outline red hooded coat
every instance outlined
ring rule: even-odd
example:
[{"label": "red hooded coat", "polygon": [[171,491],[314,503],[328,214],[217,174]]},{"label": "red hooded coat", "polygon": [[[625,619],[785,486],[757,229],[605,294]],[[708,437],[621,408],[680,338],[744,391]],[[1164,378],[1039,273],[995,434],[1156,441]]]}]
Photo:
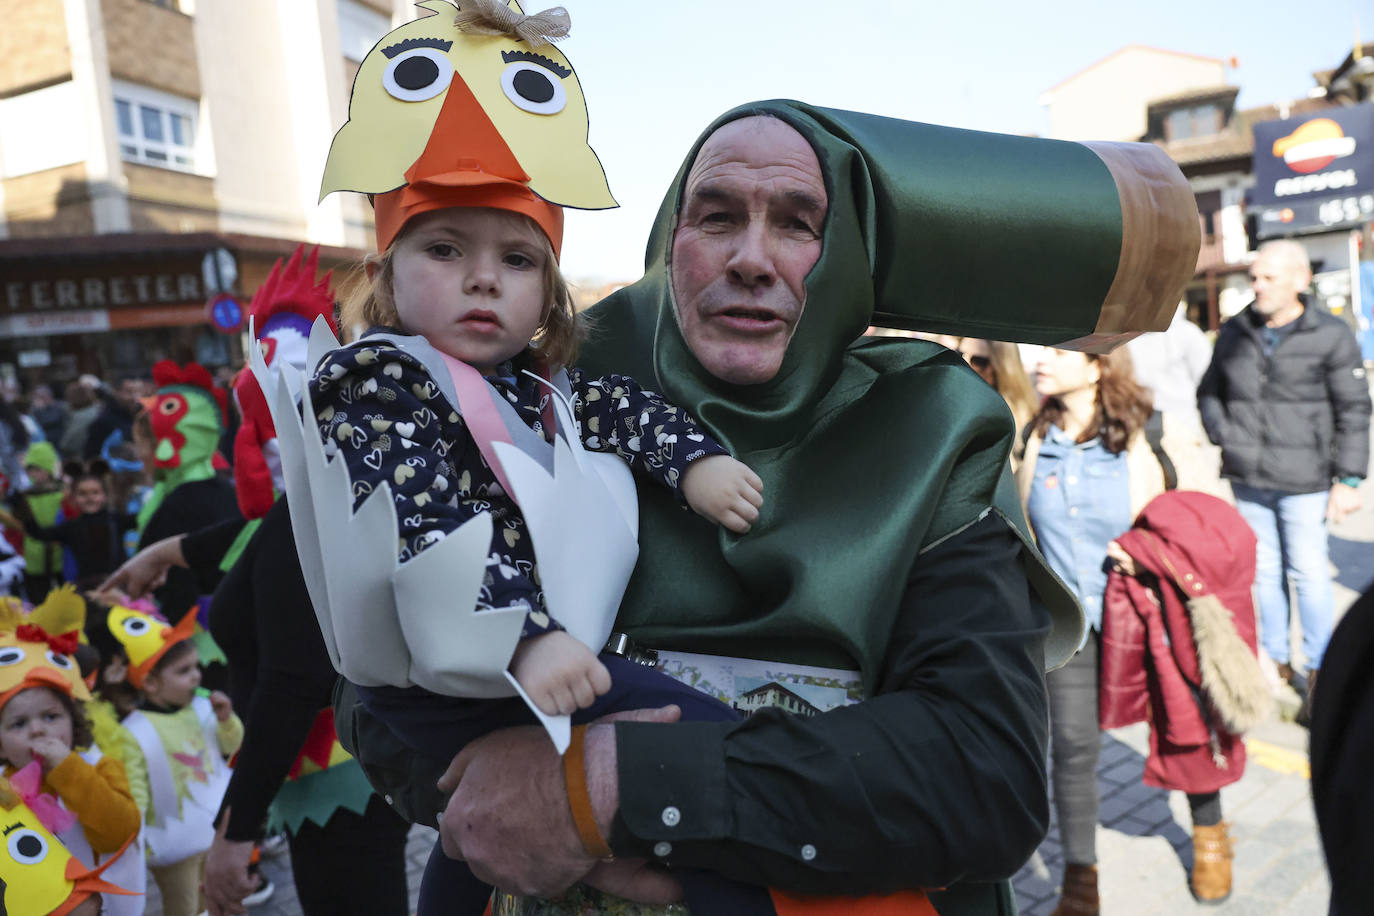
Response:
[{"label": "red hooded coat", "polygon": [[[1251,591],[1255,572],[1255,535],[1237,511],[1224,501],[1197,491],[1170,491],[1149,502],[1129,532],[1116,540],[1137,563],[1139,577],[1110,572],[1104,602],[1099,721],[1104,730],[1146,720],[1151,723],[1150,754],[1144,773],[1145,784],[1192,793],[1209,793],[1242,778],[1246,751],[1239,736],[1222,723],[1250,717],[1269,700],[1255,692],[1264,686],[1255,658],[1256,620]],[[1231,679],[1234,691],[1204,688],[1204,665],[1200,663],[1198,642],[1207,640],[1206,658],[1222,679],[1239,669],[1243,677]],[[1221,632],[1204,634],[1194,618],[1210,608]],[[1244,710],[1236,712],[1235,693],[1239,690]]]}]

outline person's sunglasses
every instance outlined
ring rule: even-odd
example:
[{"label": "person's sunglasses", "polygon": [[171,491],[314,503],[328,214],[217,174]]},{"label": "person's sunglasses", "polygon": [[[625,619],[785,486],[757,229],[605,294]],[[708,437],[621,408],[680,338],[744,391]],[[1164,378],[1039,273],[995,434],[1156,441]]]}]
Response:
[{"label": "person's sunglasses", "polygon": [[971,367],[980,372],[990,369],[992,365],[991,358],[979,355],[972,355],[967,358]]}]

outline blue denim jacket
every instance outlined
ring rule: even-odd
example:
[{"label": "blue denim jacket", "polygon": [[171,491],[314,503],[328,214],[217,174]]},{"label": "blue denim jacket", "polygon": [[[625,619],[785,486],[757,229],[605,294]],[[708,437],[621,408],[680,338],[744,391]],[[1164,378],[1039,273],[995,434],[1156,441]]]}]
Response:
[{"label": "blue denim jacket", "polygon": [[1096,438],[1084,443],[1074,443],[1061,429],[1052,425],[1046,434],[1038,456],[1028,500],[1028,515],[1043,554],[1053,569],[1079,595],[1089,626],[1101,631],[1102,601],[1107,576],[1106,553],[1109,542],[1127,531],[1131,525],[1129,478],[1126,453],[1112,454]]}]

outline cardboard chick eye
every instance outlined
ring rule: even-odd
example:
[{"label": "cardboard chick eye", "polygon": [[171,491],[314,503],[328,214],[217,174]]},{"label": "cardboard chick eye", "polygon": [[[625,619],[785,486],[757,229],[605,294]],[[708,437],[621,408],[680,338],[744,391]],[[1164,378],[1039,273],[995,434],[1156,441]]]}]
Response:
[{"label": "cardboard chick eye", "polygon": [[[354,83],[347,121],[333,139],[321,187],[321,197],[343,189],[375,195],[427,183],[450,187],[507,183],[526,187],[548,203],[585,210],[616,207],[599,160],[588,144],[588,111],[581,87],[569,61],[546,40],[537,47],[510,34],[487,34],[469,25],[459,27],[456,7],[447,0],[425,0],[417,6],[436,14],[401,26],[384,37],[363,60]],[[519,18],[524,18],[518,3],[512,0],[507,7]]]}]

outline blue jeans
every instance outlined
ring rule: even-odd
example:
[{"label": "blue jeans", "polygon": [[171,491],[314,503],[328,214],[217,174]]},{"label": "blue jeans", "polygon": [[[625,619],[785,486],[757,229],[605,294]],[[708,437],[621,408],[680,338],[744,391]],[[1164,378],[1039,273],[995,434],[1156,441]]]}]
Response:
[{"label": "blue jeans", "polygon": [[1299,494],[1256,488],[1232,482],[1238,509],[1257,536],[1256,584],[1263,646],[1274,662],[1289,663],[1291,654],[1289,639],[1289,582],[1295,586],[1302,631],[1302,651],[1309,668],[1319,668],[1331,633],[1334,608],[1334,597],[1329,569],[1326,517],[1328,491]]}]

